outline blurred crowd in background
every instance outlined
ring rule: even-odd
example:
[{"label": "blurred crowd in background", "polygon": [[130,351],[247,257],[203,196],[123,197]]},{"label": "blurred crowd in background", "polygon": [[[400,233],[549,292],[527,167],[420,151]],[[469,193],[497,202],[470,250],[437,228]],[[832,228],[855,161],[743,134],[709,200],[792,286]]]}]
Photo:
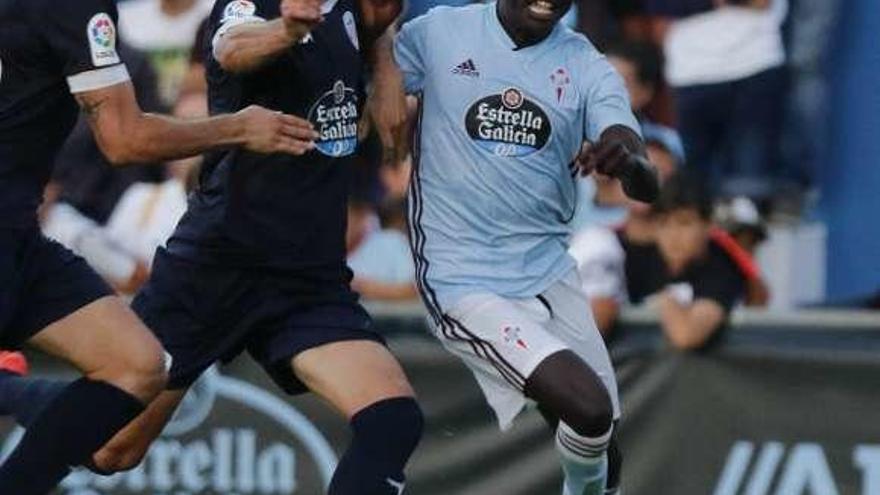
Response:
[{"label": "blurred crowd in background", "polygon": [[[656,309],[671,343],[682,348],[698,348],[710,342],[733,308],[741,305],[784,309],[825,302],[826,227],[815,220],[814,209],[823,192],[816,182],[828,141],[828,79],[825,69],[837,28],[839,0],[578,0],[564,22],[588,35],[621,73],[631,94],[633,110],[641,122],[650,157],[664,183],[660,199],[654,207],[627,200],[616,181],[596,176],[580,180],[581,201],[573,223],[572,255],[576,258],[600,328],[610,336],[622,307],[641,303]],[[169,236],[186,207],[186,192],[198,184],[199,157],[166,164],[142,164],[113,169],[102,156],[82,121],[62,152],[41,213],[44,231],[81,254],[122,293],[133,293],[146,280],[154,251]],[[124,0],[119,2],[121,53],[128,66],[143,109],[195,118],[208,114],[203,61],[208,43],[201,30],[214,0]],[[417,301],[418,295],[406,229],[406,194],[410,162],[387,162],[374,133],[364,132],[351,198],[347,241],[354,286],[368,301]],[[438,4],[462,4],[468,0],[411,0],[405,17],[411,18]],[[849,306],[878,307],[869,293]]]}]

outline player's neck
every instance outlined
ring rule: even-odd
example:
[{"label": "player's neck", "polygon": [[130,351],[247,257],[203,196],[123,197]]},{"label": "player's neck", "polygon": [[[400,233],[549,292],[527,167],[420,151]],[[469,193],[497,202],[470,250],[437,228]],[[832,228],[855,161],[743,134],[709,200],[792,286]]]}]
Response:
[{"label": "player's neck", "polygon": [[496,7],[496,14],[502,27],[516,46],[517,50],[540,43],[552,33],[552,29],[544,33],[539,33],[529,32],[518,25],[515,19],[515,14],[510,11],[505,2],[497,2]]},{"label": "player's neck", "polygon": [[190,10],[195,5],[197,0],[161,0],[161,10],[165,15],[174,16],[182,14]]}]

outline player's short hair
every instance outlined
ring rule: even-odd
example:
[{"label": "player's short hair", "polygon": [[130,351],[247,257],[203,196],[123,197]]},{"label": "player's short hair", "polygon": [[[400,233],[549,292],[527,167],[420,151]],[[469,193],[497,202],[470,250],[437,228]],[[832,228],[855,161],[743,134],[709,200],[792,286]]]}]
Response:
[{"label": "player's short hair", "polygon": [[606,49],[606,55],[618,57],[631,63],[636,67],[636,75],[640,82],[653,88],[659,88],[664,82],[663,73],[664,59],[660,49],[656,44],[646,41],[627,41],[612,42]]},{"label": "player's short hair", "polygon": [[700,217],[707,222],[712,219],[712,197],[704,183],[699,177],[679,170],[663,184],[658,198],[654,205],[654,211],[659,214],[667,214],[676,211],[688,209],[697,211]]}]

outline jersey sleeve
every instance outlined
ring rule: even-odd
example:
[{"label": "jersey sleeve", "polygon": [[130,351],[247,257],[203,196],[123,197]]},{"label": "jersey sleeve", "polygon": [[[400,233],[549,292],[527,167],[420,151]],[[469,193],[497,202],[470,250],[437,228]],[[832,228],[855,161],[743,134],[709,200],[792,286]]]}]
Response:
[{"label": "jersey sleeve", "polygon": [[627,301],[625,267],[625,254],[614,232],[608,229],[600,228],[589,228],[575,235],[570,245],[569,252],[575,259],[581,278],[583,288],[589,298],[611,298],[623,305]]},{"label": "jersey sleeve", "polygon": [[42,24],[42,34],[53,53],[62,64],[62,72],[72,93],[77,93],[99,89],[121,83],[129,80],[129,75],[119,56],[117,48],[117,22],[118,16],[115,2],[110,0],[78,0],[76,1],[53,2],[51,8],[46,11]]},{"label": "jersey sleeve", "polygon": [[265,0],[219,0],[215,5],[208,24],[208,35],[212,38],[211,45],[212,53],[216,60],[216,51],[217,41],[231,29],[242,24],[266,22],[268,14],[268,8]]},{"label": "jersey sleeve", "polygon": [[432,13],[424,15],[412,20],[403,25],[395,40],[394,47],[395,59],[403,75],[406,92],[411,94],[419,92],[423,89],[426,72],[426,65],[425,61],[429,23]]},{"label": "jersey sleeve", "polygon": [[589,63],[584,80],[587,87],[584,90],[587,97],[586,120],[584,130],[584,138],[591,142],[597,142],[603,132],[610,127],[617,125],[623,125],[633,130],[641,136],[640,126],[632,111],[629,96],[623,80],[610,63],[602,56],[598,56]]}]

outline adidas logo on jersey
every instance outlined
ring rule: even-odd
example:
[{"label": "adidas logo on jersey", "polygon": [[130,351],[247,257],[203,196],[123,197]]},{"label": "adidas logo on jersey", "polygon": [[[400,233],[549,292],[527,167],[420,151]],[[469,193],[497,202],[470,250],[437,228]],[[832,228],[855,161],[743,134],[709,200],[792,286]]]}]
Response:
[{"label": "adidas logo on jersey", "polygon": [[451,71],[453,74],[462,75],[473,77],[479,77],[480,73],[472,59],[468,59],[455,67]]}]

